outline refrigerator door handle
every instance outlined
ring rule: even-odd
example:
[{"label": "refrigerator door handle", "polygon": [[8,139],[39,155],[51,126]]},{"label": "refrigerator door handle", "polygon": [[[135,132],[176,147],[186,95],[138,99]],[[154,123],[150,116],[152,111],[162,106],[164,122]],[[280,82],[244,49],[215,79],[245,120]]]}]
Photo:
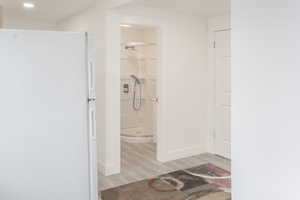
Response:
[{"label": "refrigerator door handle", "polygon": [[88,98],[88,102],[90,103],[91,102],[95,102],[96,100],[96,98],[92,97],[93,98]]},{"label": "refrigerator door handle", "polygon": [[88,78],[89,82],[88,80],[89,84],[89,97],[94,98],[96,94],[95,91],[95,74],[94,63],[91,61],[89,61],[88,64],[88,72],[89,76]]},{"label": "refrigerator door handle", "polygon": [[90,139],[92,140],[96,140],[96,110],[94,105],[90,105],[90,118],[89,116],[90,120],[89,118],[90,124]]}]

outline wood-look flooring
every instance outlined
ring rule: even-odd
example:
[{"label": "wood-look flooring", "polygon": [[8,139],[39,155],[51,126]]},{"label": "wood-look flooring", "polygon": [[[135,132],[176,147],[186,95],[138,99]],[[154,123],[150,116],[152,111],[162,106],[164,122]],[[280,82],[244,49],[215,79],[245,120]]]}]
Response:
[{"label": "wood-look flooring", "polygon": [[203,154],[186,158],[164,163],[162,163],[156,160],[156,146],[154,143],[140,144],[135,144],[122,142],[121,149],[121,173],[116,175],[106,176],[99,174],[99,190],[103,191],[107,189],[117,187],[121,185],[127,184],[154,177],[181,169],[185,169],[201,165],[207,163],[211,163],[226,170],[230,171],[230,161],[221,157],[215,155],[209,154]]}]

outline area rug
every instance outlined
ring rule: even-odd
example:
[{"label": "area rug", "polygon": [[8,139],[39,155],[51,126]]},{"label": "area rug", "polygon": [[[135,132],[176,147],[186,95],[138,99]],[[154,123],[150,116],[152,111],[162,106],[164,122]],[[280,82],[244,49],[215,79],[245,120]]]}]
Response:
[{"label": "area rug", "polygon": [[220,168],[212,164],[208,163],[200,166],[184,170],[175,171],[168,174],[162,175],[156,178],[144,180],[115,188],[102,191],[102,200],[231,200],[231,191],[230,193],[231,185],[230,172]]}]

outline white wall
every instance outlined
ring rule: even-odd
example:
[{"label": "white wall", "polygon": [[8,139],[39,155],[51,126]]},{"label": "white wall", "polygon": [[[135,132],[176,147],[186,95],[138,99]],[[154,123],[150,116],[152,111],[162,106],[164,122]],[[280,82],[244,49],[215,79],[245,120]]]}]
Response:
[{"label": "white wall", "polygon": [[207,29],[206,20],[198,17],[182,15],[143,7],[124,7],[121,9],[110,11],[107,5],[102,5],[90,9],[78,15],[74,16],[59,23],[58,26],[63,30],[68,30],[81,31],[86,30],[95,34],[97,45],[96,63],[97,65],[97,83],[98,111],[97,118],[98,122],[97,126],[98,136],[100,170],[107,175],[120,172],[120,67],[120,29],[119,24],[123,22],[152,25],[160,28],[162,40],[161,41],[162,48],[161,85],[160,98],[161,118],[159,126],[161,131],[160,142],[158,146],[159,156],[160,160],[165,161],[207,152],[208,118],[208,88],[207,43]]},{"label": "white wall", "polygon": [[300,95],[299,91],[300,79],[300,63],[299,59],[300,45],[300,15],[299,10],[300,2],[293,0],[232,0],[232,52],[233,56],[232,71],[233,89],[232,108],[232,145],[233,200],[289,200],[300,199],[299,187],[300,151],[299,143],[300,139],[300,116]]},{"label": "white wall", "polygon": [[99,166],[103,173],[108,173],[104,171],[110,169],[110,167],[106,165],[107,161],[109,155],[106,154],[106,148],[107,144],[106,137],[106,98],[106,75],[105,77],[106,69],[105,70],[106,62],[106,10],[107,6],[105,3],[101,4],[97,4],[81,13],[70,17],[58,23],[58,29],[65,31],[86,31],[90,33],[94,40],[96,53],[95,51],[95,55],[96,76],[97,106],[97,124],[98,158]]},{"label": "white wall", "polygon": [[27,18],[15,16],[8,16],[4,14],[3,19],[3,28],[8,29],[21,29],[40,30],[57,30],[56,23],[50,22],[34,19]]},{"label": "white wall", "polygon": [[[190,16],[137,6],[128,6],[118,9],[115,13],[114,19],[119,18],[114,25],[117,26],[121,23],[137,24],[157,26],[161,31],[161,42],[162,50],[161,55],[162,59],[161,68],[161,76],[158,84],[161,89],[159,92],[160,100],[161,117],[158,129],[158,157],[160,161],[167,161],[206,152],[207,148],[208,124],[208,77],[207,54],[207,45],[208,41],[207,30],[207,20],[194,16]],[[117,58],[118,54],[112,54],[111,57]],[[114,94],[115,98],[119,93]]]}]

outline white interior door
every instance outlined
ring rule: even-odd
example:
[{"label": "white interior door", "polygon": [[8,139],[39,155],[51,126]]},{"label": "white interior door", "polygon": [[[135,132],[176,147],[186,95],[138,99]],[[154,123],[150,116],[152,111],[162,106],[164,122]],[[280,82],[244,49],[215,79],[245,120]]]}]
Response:
[{"label": "white interior door", "polygon": [[215,153],[230,159],[231,139],[230,129],[231,101],[230,99],[231,95],[231,84],[230,69],[231,65],[230,44],[230,30],[224,30],[215,32],[215,73],[216,77],[215,107],[215,132],[214,139]]}]

